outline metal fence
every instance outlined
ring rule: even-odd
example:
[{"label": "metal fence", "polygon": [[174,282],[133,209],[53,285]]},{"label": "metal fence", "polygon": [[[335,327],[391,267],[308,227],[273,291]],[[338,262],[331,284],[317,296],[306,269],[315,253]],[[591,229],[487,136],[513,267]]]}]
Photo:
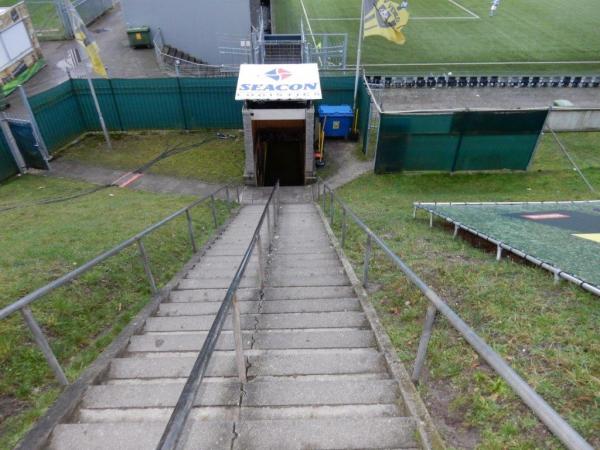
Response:
[{"label": "metal fence", "polygon": [[[257,251],[259,288],[263,291],[264,287],[266,258],[265,253],[270,251],[271,245],[277,226],[280,206],[279,191],[279,181],[273,188],[245,253],[228,289],[194,364],[156,450],[172,450],[176,449],[212,355],[229,312],[233,307],[232,318],[238,375],[240,383],[246,383],[246,363],[244,355],[240,316],[240,309],[236,292],[245,273],[255,250]],[[265,224],[267,235],[267,241],[263,243],[262,234]]]},{"label": "metal fence", "polygon": [[91,23],[101,16],[114,6],[114,0],[74,0],[73,3],[74,6],[80,15],[82,19],[86,24],[86,25]]},{"label": "metal fence", "polygon": [[215,231],[219,227],[216,203],[217,196],[222,195],[230,207],[234,200],[231,196],[232,190],[237,194],[235,198],[239,203],[239,190],[237,186],[227,185],[216,190],[148,227],[142,231],[105,252],[86,262],[76,269],[43,286],[0,310],[0,320],[4,319],[16,312],[20,313],[31,332],[35,341],[61,385],[68,385],[69,382],[42,329],[33,315],[30,305],[62,286],[66,285],[110,258],[119,254],[126,249],[132,246],[137,246],[151,290],[154,295],[159,291],[144,244],[144,239],[155,231],[177,218],[185,216],[191,247],[195,254],[198,250],[193,225],[192,209],[207,202],[210,206]]},{"label": "metal fence", "polygon": [[460,318],[437,293],[415,274],[412,269],[339,198],[328,185],[319,180],[315,187],[315,200],[319,203],[324,216],[328,218],[333,229],[336,203],[341,210],[341,233],[340,244],[343,251],[345,246],[349,221],[358,227],[365,237],[365,242],[363,258],[362,285],[367,288],[369,281],[369,270],[374,245],[382,251],[389,259],[427,299],[429,303],[411,377],[414,383],[418,382],[425,360],[428,346],[437,313],[442,314],[452,326],[509,386],[549,429],[567,448],[575,450],[592,450],[592,446],[580,435],[530,386],[511,368],[501,356],[497,353]]}]

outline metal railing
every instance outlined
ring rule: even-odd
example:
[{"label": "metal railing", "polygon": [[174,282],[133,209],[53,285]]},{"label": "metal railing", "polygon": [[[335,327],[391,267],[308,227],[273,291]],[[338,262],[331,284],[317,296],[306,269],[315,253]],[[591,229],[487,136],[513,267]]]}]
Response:
[{"label": "metal railing", "polygon": [[243,346],[239,305],[236,292],[255,249],[258,249],[258,277],[260,290],[264,289],[265,257],[261,233],[266,218],[267,232],[266,250],[270,250],[272,238],[278,225],[279,205],[279,182],[276,183],[271,193],[245,253],[228,289],[190,373],[156,450],[172,450],[176,449],[203,378],[230,309],[233,307],[232,319],[238,376],[241,384],[246,383],[246,367]]},{"label": "metal railing", "polygon": [[164,225],[181,216],[185,215],[191,246],[194,253],[199,250],[195,238],[191,210],[195,207],[205,202],[209,202],[215,231],[219,225],[215,199],[223,191],[225,199],[230,206],[233,201],[230,194],[230,190],[235,190],[237,201],[239,202],[239,186],[226,185],[182,208],[105,252],[93,258],[74,270],[39,288],[0,310],[0,320],[4,319],[17,311],[21,313],[37,344],[55,375],[59,383],[64,386],[70,384],[61,366],[53,352],[45,335],[32,313],[30,305],[56,289],[74,280],[99,264],[116,255],[132,245],[137,245],[139,253],[143,263],[145,273],[153,294],[158,292],[157,286],[143,240],[147,236]]},{"label": "metal railing", "polygon": [[329,216],[329,221],[333,227],[336,202],[341,208],[341,235],[340,244],[343,250],[346,242],[348,223],[348,218],[364,232],[366,239],[363,261],[362,283],[365,288],[368,284],[369,268],[374,242],[388,258],[400,269],[413,285],[419,289],[429,302],[411,377],[413,383],[418,383],[426,355],[436,316],[439,311],[452,326],[510,387],[564,445],[569,449],[592,450],[592,446],[579,434],[530,386],[512,369],[500,355],[496,352],[459,317],[438,294],[414,273],[411,269],[379,236],[369,229],[359,217],[341,200],[337,197],[328,185],[319,180],[313,192],[313,198],[320,203],[324,216]]}]

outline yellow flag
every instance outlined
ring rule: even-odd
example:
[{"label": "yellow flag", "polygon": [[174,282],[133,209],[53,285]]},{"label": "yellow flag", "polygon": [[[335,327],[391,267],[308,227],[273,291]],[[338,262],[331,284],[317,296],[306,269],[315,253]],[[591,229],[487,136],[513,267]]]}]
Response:
[{"label": "yellow flag", "polygon": [[404,26],[408,23],[409,14],[406,8],[402,8],[396,3],[390,0],[364,0],[364,36],[381,36],[397,44],[404,44],[406,40],[402,30]]},{"label": "yellow flag", "polygon": [[101,59],[98,46],[89,33],[78,12],[69,1],[67,1],[70,17],[74,32],[74,37],[85,50],[90,60],[93,71],[105,78],[109,78],[105,67]]}]

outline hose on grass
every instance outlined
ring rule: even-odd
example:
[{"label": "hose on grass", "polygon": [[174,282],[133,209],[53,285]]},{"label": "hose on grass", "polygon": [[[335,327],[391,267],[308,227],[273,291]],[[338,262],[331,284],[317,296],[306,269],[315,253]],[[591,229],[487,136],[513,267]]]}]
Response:
[{"label": "hose on grass", "polygon": [[[198,148],[208,143],[218,140],[224,140],[235,139],[236,135],[230,135],[219,132],[215,136],[206,138],[200,141],[186,145],[178,144],[172,147],[168,144],[165,150],[160,154],[132,171],[132,173],[143,173],[159,162],[182,153]],[[96,193],[107,188],[114,187],[113,183],[109,184],[103,185],[77,192],[67,195],[47,198],[24,204],[4,205],[0,205],[0,213],[22,208],[59,203],[76,199]]]}]

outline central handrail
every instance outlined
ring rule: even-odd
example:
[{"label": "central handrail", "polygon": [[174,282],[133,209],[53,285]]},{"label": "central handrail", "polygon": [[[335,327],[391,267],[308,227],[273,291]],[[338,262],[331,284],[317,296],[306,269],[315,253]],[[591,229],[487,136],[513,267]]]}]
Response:
[{"label": "central handrail", "polygon": [[505,360],[472,329],[460,317],[433,289],[429,286],[375,233],[339,198],[327,184],[319,180],[317,186],[317,194],[316,201],[322,200],[321,208],[324,216],[328,218],[333,226],[335,202],[339,204],[342,210],[341,239],[340,246],[344,248],[347,230],[347,216],[366,234],[363,273],[363,286],[367,287],[368,281],[369,264],[371,259],[372,241],[376,244],[406,276],[413,285],[417,287],[430,303],[426,315],[425,322],[418,349],[411,378],[413,382],[417,384],[425,359],[428,345],[432,332],[436,314],[441,313],[452,326],[512,389],[561,442],[569,449],[578,450],[592,450],[592,446],[575,430],[522,378],[508,364]]},{"label": "central handrail", "polygon": [[[255,248],[258,247],[258,273],[260,288],[264,287],[263,282],[264,278],[261,233],[265,219],[267,219],[269,246],[272,238],[272,233],[278,223],[279,205],[279,181],[272,190],[248,247],[234,276],[191,371],[156,449],[161,450],[174,450],[177,446],[192,408],[194,401],[215,348],[230,308],[234,306],[232,317],[240,382],[246,383],[246,371],[243,353],[243,343],[241,337],[240,315],[236,292]],[[273,225],[271,225],[271,216],[269,207],[273,206]]]}]

